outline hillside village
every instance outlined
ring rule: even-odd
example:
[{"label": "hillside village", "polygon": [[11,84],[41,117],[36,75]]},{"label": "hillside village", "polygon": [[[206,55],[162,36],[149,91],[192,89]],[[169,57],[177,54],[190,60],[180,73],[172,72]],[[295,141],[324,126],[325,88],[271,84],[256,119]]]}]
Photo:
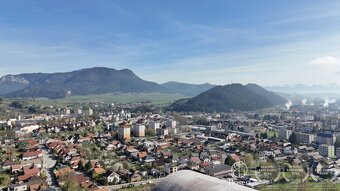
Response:
[{"label": "hillside village", "polygon": [[[340,121],[339,104],[334,103],[326,107],[299,104],[287,109],[278,107],[256,112],[202,113],[183,113],[167,112],[146,104],[148,111],[139,111],[141,104],[110,104],[96,103],[75,107],[59,108],[55,106],[40,106],[35,114],[25,109],[19,109],[12,103],[8,110],[15,114],[15,118],[2,118],[0,122],[1,143],[0,161],[1,167],[0,180],[1,188],[10,191],[43,190],[88,190],[92,191],[111,190],[156,184],[168,175],[181,170],[190,170],[229,181],[249,187],[259,189],[272,185],[290,182],[297,179],[311,184],[327,180],[330,184],[329,190],[334,190],[336,184],[340,182]],[[269,176],[262,172],[266,163],[277,169]],[[238,168],[237,164],[245,165],[247,172],[243,174],[237,173]],[[299,174],[291,173],[290,169],[299,169]]]}]

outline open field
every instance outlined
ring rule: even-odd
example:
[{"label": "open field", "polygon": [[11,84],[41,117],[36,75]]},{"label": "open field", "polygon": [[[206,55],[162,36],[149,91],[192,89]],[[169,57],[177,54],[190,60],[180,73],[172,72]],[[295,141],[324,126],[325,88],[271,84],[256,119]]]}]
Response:
[{"label": "open field", "polygon": [[43,105],[67,106],[75,104],[90,103],[119,103],[123,104],[130,103],[143,102],[158,105],[165,105],[170,104],[175,101],[179,99],[187,98],[188,97],[178,94],[174,94],[152,93],[119,93],[115,94],[111,93],[105,94],[92,95],[76,96],[70,96],[65,98],[52,100],[53,99],[41,98],[31,99],[27,101],[32,104]]}]

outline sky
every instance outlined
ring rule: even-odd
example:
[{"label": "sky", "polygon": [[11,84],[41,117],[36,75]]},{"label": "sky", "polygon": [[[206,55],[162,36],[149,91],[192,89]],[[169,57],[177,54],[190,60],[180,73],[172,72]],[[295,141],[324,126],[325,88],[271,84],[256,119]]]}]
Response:
[{"label": "sky", "polygon": [[244,83],[256,83],[261,85],[310,84],[340,83],[340,1],[298,0],[273,1],[269,0],[170,0],[99,0],[24,0],[0,0],[0,75],[36,72],[63,72],[92,67],[108,67],[118,69],[129,68],[143,79],[160,83],[171,81],[194,83],[227,84],[233,82]]}]

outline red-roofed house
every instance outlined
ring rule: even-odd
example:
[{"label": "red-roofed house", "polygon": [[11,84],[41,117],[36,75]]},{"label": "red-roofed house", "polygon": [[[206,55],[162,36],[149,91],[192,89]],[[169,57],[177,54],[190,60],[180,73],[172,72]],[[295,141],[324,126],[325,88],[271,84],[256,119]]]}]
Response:
[{"label": "red-roofed house", "polygon": [[37,158],[39,158],[43,157],[42,151],[38,150],[36,151],[24,152],[22,155],[22,159],[25,160],[29,160]]}]

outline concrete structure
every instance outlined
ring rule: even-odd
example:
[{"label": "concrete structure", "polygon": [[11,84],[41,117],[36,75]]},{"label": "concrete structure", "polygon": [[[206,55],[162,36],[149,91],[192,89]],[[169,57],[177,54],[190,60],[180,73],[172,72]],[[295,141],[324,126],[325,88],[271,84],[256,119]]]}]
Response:
[{"label": "concrete structure", "polygon": [[123,123],[125,124],[121,124],[118,129],[118,139],[122,141],[127,141],[131,139],[130,134],[131,134],[131,130],[130,125]]},{"label": "concrete structure", "polygon": [[321,144],[334,145],[334,144],[336,140],[336,136],[332,133],[323,132],[319,132],[317,135],[317,139],[319,144]]},{"label": "concrete structure", "polygon": [[93,109],[89,108],[87,112],[88,117],[89,116],[92,116],[93,114]]},{"label": "concrete structure", "polygon": [[280,139],[284,139],[288,140],[292,133],[292,131],[290,130],[284,129],[280,129],[278,132],[278,136]]},{"label": "concrete structure", "polygon": [[79,108],[75,110],[75,114],[81,115],[82,114],[82,110],[83,109]]},{"label": "concrete structure", "polygon": [[330,145],[322,144],[323,145],[319,145],[318,150],[320,155],[324,156],[325,157],[334,158],[335,156],[335,151],[334,146]]},{"label": "concrete structure", "polygon": [[155,121],[150,121],[149,124],[149,128],[153,129],[157,129],[160,128],[160,123]]},{"label": "concrete structure", "polygon": [[163,171],[168,174],[170,174],[174,173],[178,171],[178,167],[172,164],[167,164],[165,165],[164,166]]},{"label": "concrete structure", "polygon": [[151,191],[209,191],[207,190],[216,191],[253,191],[255,190],[232,182],[230,182],[199,173],[193,171],[187,170],[181,170],[166,177],[156,186]]},{"label": "concrete structure", "polygon": [[135,124],[134,127],[134,136],[139,137],[144,137],[145,135],[145,125],[141,124]]},{"label": "concrete structure", "polygon": [[168,119],[166,123],[166,126],[170,128],[176,128],[177,122],[176,121],[172,119]]},{"label": "concrete structure", "polygon": [[169,133],[168,129],[161,128],[163,129],[157,129],[156,132],[158,136],[164,136],[169,134]]},{"label": "concrete structure", "polygon": [[64,115],[70,115],[71,114],[71,110],[69,108],[65,108],[64,111]]},{"label": "concrete structure", "polygon": [[39,125],[27,125],[29,126],[25,126],[21,128],[21,131],[28,132],[28,133],[32,132],[37,129],[39,129]]},{"label": "concrete structure", "polygon": [[339,159],[340,159],[340,147],[336,148],[336,158]]},{"label": "concrete structure", "polygon": [[309,144],[311,143],[315,140],[315,136],[313,134],[301,133],[296,133],[297,137],[298,144],[299,143]]}]

